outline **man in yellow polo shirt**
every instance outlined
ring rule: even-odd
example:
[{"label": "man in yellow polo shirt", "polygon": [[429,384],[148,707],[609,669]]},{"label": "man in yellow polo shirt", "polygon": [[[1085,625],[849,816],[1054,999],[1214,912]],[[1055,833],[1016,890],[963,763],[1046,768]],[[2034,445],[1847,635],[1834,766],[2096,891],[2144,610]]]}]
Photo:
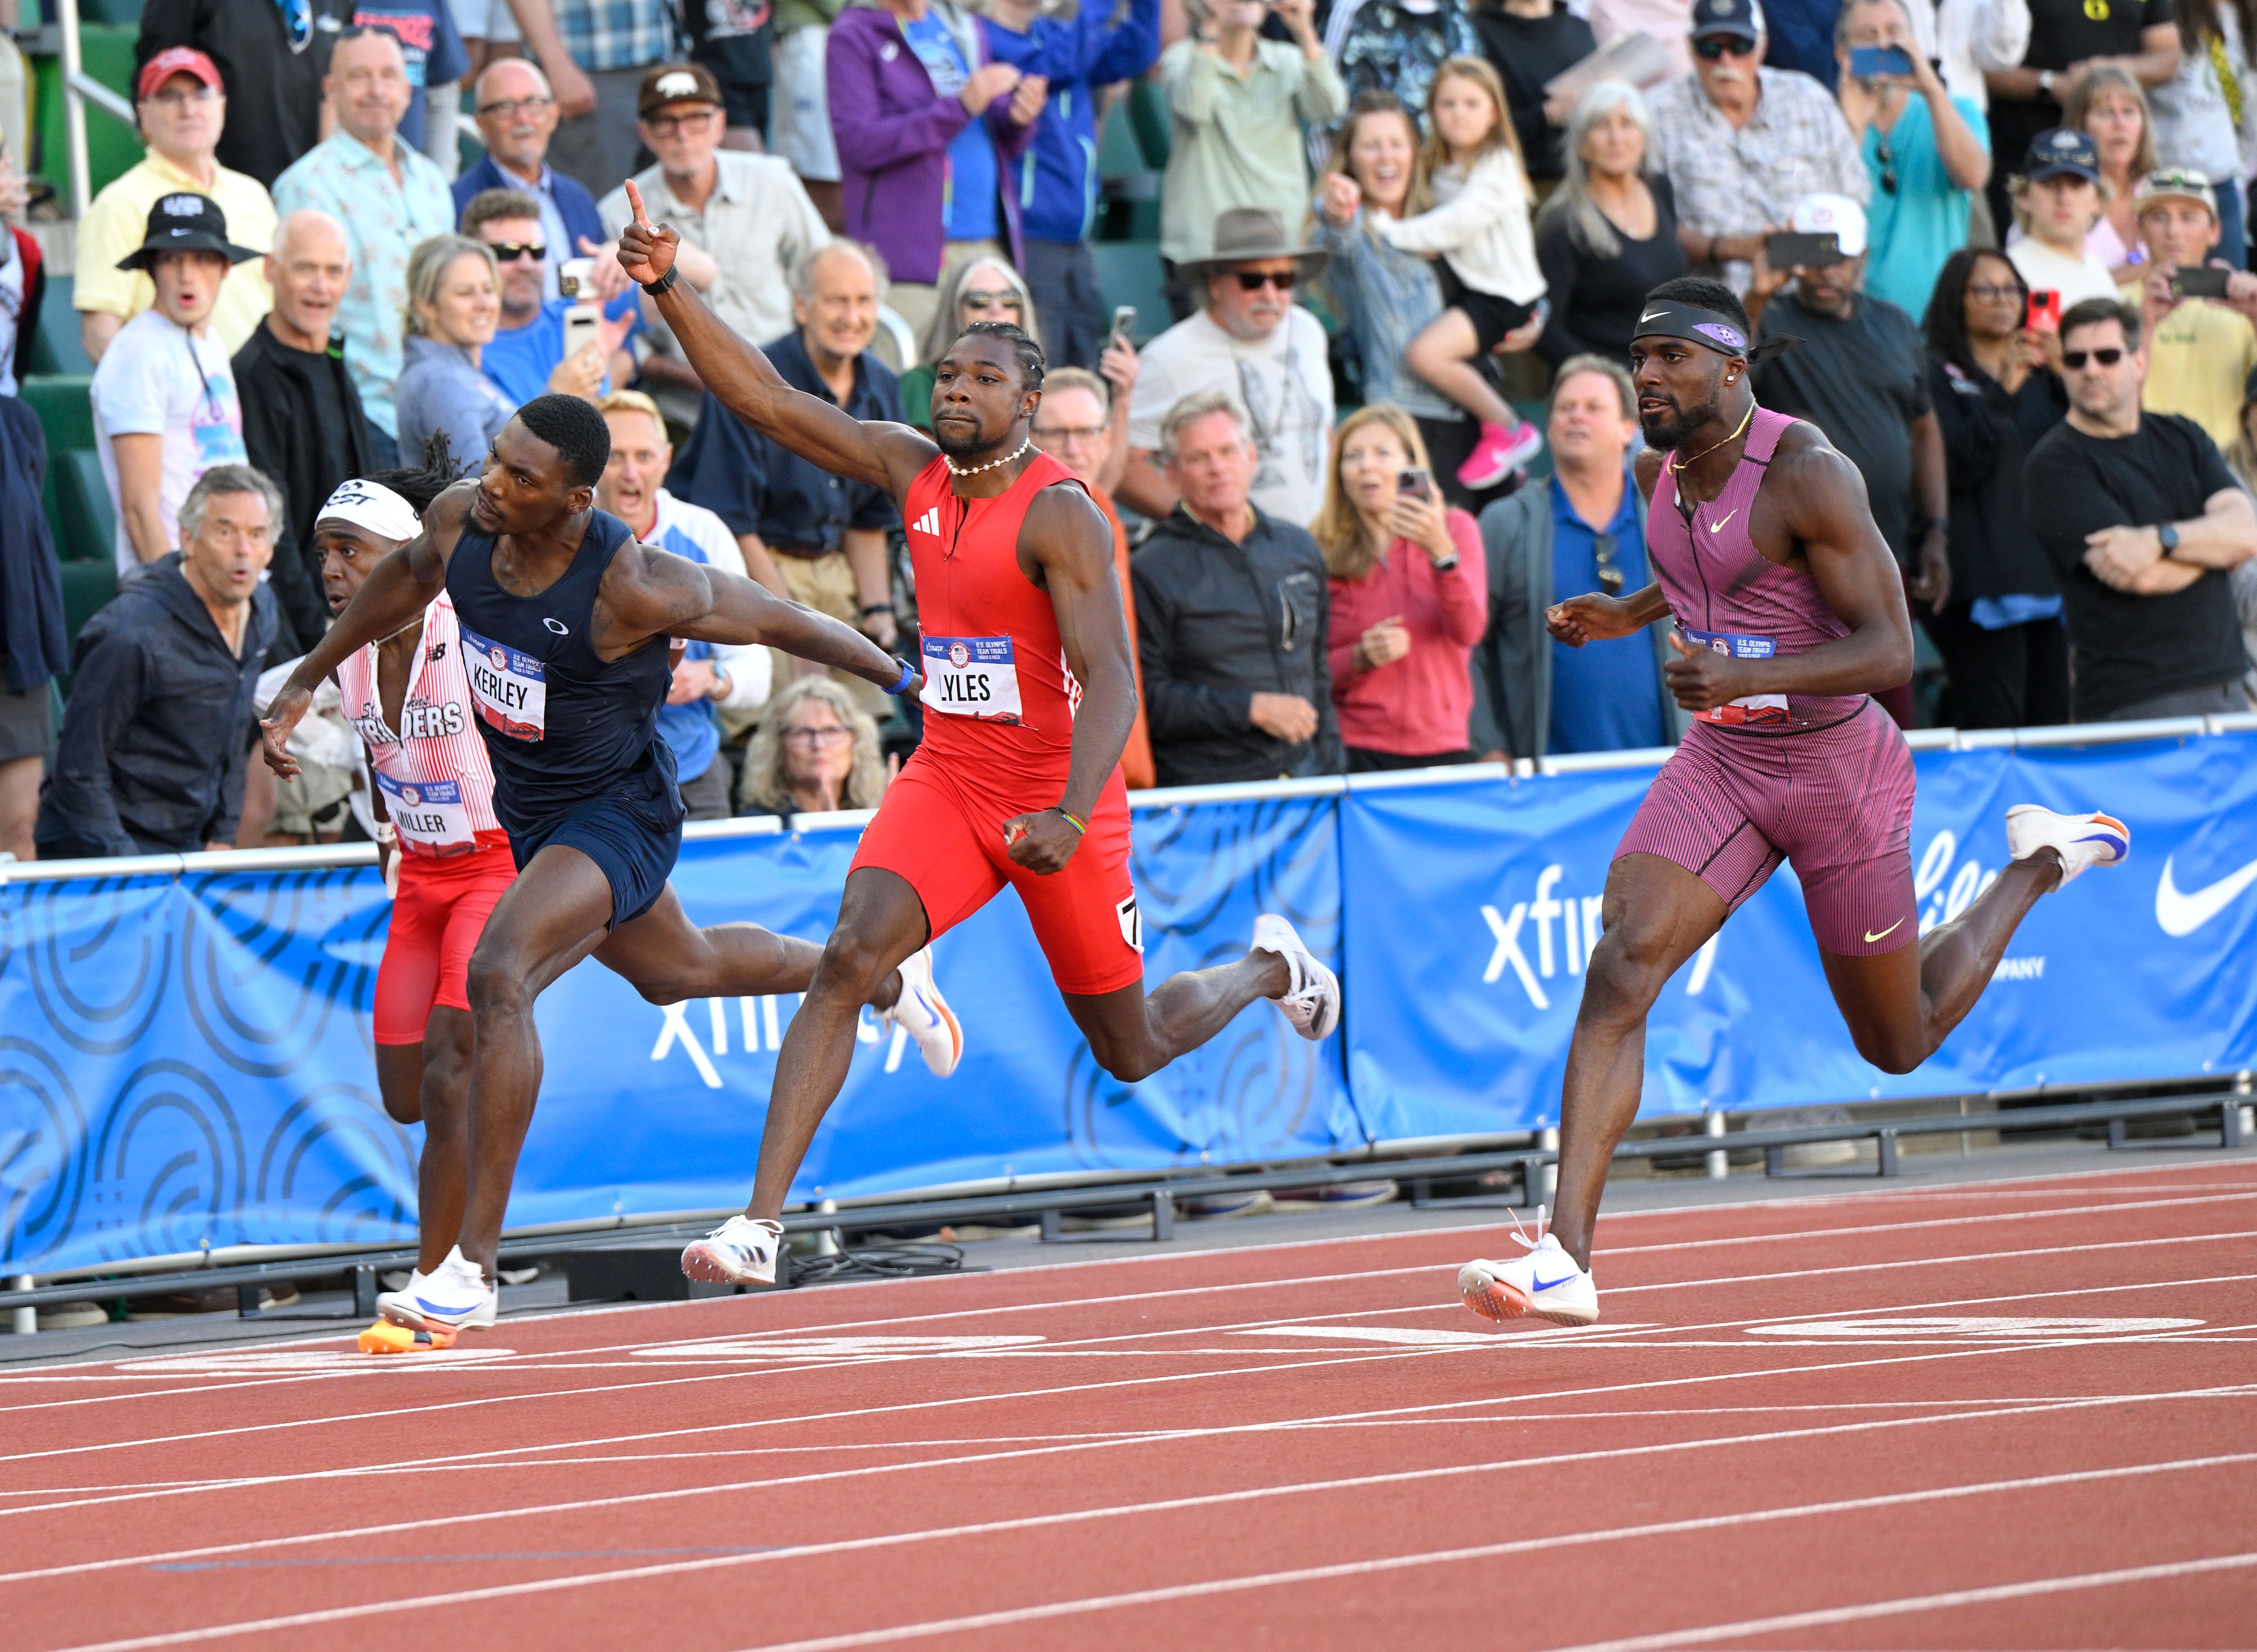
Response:
[{"label": "man in yellow polo shirt", "polygon": [[[143,160],[104,188],[91,204],[77,232],[74,300],[87,353],[96,363],[125,321],[153,305],[155,291],[145,272],[119,270],[117,265],[141,245],[150,212],[162,198],[179,192],[204,195],[219,204],[235,242],[258,253],[272,249],[277,214],[267,190],[254,179],[218,165],[215,152],[225,123],[226,100],[219,72],[204,52],[178,46],[152,56],[138,78],[137,115],[148,148]],[[243,346],[271,307],[272,295],[259,258],[235,265],[223,286],[209,324],[230,354]]]},{"label": "man in yellow polo shirt", "polygon": [[[2213,185],[2204,173],[2173,167],[2150,173],[2140,182],[2136,199],[2138,221],[2153,263],[2147,277],[2120,288],[2123,301],[2140,309],[2150,364],[2140,403],[2147,413],[2183,414],[2199,424],[2223,452],[2238,439],[2245,381],[2257,364],[2257,276],[2228,268],[2212,255],[2221,236]],[[2174,274],[2180,271],[2215,272],[2226,281],[2224,296],[2179,295],[2174,292]]]}]

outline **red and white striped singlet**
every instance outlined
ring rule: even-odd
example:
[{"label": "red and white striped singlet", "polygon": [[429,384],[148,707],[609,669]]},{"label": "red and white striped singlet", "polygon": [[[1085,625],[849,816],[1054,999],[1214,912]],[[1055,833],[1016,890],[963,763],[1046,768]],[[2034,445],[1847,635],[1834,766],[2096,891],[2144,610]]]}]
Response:
[{"label": "red and white striped singlet", "polygon": [[442,855],[463,853],[478,847],[508,845],[492,808],[494,781],[483,739],[478,733],[460,654],[460,637],[452,603],[443,592],[425,610],[421,640],[396,731],[386,722],[378,692],[377,645],[371,644],[341,662],[336,673],[345,715],[370,750],[371,773],[406,851]]}]

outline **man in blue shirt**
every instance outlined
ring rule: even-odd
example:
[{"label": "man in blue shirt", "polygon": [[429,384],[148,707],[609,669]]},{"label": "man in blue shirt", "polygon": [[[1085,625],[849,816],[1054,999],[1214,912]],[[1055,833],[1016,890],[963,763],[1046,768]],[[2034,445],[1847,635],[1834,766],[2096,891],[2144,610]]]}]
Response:
[{"label": "man in blue shirt", "polygon": [[560,297],[559,268],[563,261],[598,251],[607,238],[595,198],[577,180],[555,171],[545,159],[558,123],[558,109],[545,75],[527,60],[508,57],[491,63],[478,77],[473,95],[474,113],[486,154],[453,183],[452,194],[458,216],[476,196],[492,188],[527,194],[540,205],[544,299]]},{"label": "man in blue shirt", "polygon": [[[901,526],[898,513],[884,489],[836,476],[762,438],[720,406],[709,391],[695,433],[676,458],[668,484],[676,494],[715,512],[738,538],[749,575],[777,593],[860,628],[883,648],[914,647],[901,637],[890,596],[888,535]],[[898,420],[902,417],[896,377],[868,350],[884,289],[870,256],[853,242],[837,242],[803,257],[793,272],[793,301],[799,330],[762,348],[775,370],[793,387],[832,402],[858,420]],[[867,700],[847,681],[859,703],[881,721],[892,710],[881,694]]]},{"label": "man in blue shirt", "polygon": [[1020,192],[1025,270],[1051,365],[1095,368],[1103,351],[1109,319],[1087,241],[1093,230],[1100,182],[1096,168],[1098,94],[1103,86],[1143,75],[1157,59],[1160,43],[1160,0],[1132,0],[1117,25],[1110,0],[1085,0],[1076,18],[1039,16],[1040,0],[990,0],[982,25],[990,57],[1046,81],[1048,99],[1009,184]]},{"label": "man in blue shirt", "polygon": [[584,359],[567,365],[564,354],[564,318],[573,301],[561,297],[541,301],[542,228],[533,198],[520,192],[496,189],[475,197],[463,213],[463,233],[491,247],[497,261],[501,314],[494,337],[481,351],[480,366],[486,377],[520,406],[550,390],[591,399],[633,377],[633,362],[619,347],[637,314],[632,293],[615,300],[594,344],[583,349]]},{"label": "man in blue shirt", "polygon": [[1563,363],[1553,389],[1547,433],[1554,469],[1552,477],[1489,506],[1481,519],[1490,587],[1490,625],[1471,661],[1475,689],[1471,748],[1489,760],[1673,745],[1687,720],[1663,687],[1666,619],[1640,635],[1572,648],[1549,636],[1545,611],[1566,597],[1597,590],[1610,595],[1640,589],[1650,577],[1645,554],[1645,501],[1637,489],[1629,464],[1638,432],[1635,392],[1625,370],[1610,360],[1586,354]]}]

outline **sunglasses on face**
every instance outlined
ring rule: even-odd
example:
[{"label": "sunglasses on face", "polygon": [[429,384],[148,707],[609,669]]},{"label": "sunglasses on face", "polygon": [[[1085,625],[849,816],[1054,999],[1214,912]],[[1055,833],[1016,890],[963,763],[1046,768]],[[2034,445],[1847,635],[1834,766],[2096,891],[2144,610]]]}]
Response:
[{"label": "sunglasses on face", "polygon": [[960,297],[964,307],[980,309],[1000,307],[1020,311],[1024,307],[1024,296],[1015,291],[1008,290],[990,291],[973,290],[965,292]]},{"label": "sunglasses on face", "polygon": [[1249,293],[1259,292],[1266,286],[1274,286],[1278,291],[1289,293],[1294,289],[1298,279],[1298,272],[1293,271],[1279,272],[1234,272],[1235,279],[1242,289]]},{"label": "sunglasses on face", "polygon": [[548,251],[545,243],[525,243],[506,242],[492,244],[490,249],[498,263],[509,263],[521,260],[545,261]]},{"label": "sunglasses on face", "polygon": [[1754,39],[1743,37],[1710,36],[1693,42],[1694,54],[1705,60],[1715,62],[1728,54],[1737,57],[1750,56],[1755,52],[1757,44]]},{"label": "sunglasses on face", "polygon": [[2087,351],[2084,350],[2064,351],[2062,357],[2064,365],[2070,371],[2083,371],[2090,362],[2104,368],[2114,367],[2123,360],[2126,353],[2123,348],[2106,347]]},{"label": "sunglasses on face", "polygon": [[1625,585],[1625,577],[1617,561],[1617,540],[1611,533],[1600,533],[1594,536],[1594,553],[1597,575],[1601,585],[1608,596],[1618,596]]}]

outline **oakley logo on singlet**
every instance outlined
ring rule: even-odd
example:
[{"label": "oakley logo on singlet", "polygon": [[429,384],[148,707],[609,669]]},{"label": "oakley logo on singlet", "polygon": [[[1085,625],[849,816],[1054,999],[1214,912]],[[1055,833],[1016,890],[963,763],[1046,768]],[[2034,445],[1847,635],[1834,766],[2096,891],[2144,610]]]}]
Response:
[{"label": "oakley logo on singlet", "polygon": [[507,738],[530,741],[542,741],[545,732],[546,686],[544,662],[485,638],[463,625],[460,633],[463,644],[462,659],[480,718]]},{"label": "oakley logo on singlet", "polygon": [[569,628],[561,621],[552,617],[544,617],[542,623],[546,628],[555,634],[561,636],[569,636]]},{"label": "oakley logo on singlet", "polygon": [[945,714],[990,721],[1017,723],[1022,720],[1022,702],[1011,637],[945,638],[927,636],[921,640],[926,681],[920,699],[928,709]]},{"label": "oakley logo on singlet", "polygon": [[923,533],[937,538],[941,531],[941,519],[937,506],[930,508],[911,526],[913,531]]},{"label": "oakley logo on singlet", "polygon": [[[1761,724],[1786,722],[1789,716],[1788,701],[1785,695],[1765,694],[1748,696],[1695,714],[1695,720],[1726,725]],[[1767,637],[1708,632],[1685,628],[1681,634],[1690,642],[1708,648],[1714,653],[1740,659],[1768,659],[1776,655],[1776,640]]]},{"label": "oakley logo on singlet", "polygon": [[371,767],[371,773],[384,797],[387,813],[403,839],[434,851],[469,848],[476,842],[458,781],[401,782]]}]

